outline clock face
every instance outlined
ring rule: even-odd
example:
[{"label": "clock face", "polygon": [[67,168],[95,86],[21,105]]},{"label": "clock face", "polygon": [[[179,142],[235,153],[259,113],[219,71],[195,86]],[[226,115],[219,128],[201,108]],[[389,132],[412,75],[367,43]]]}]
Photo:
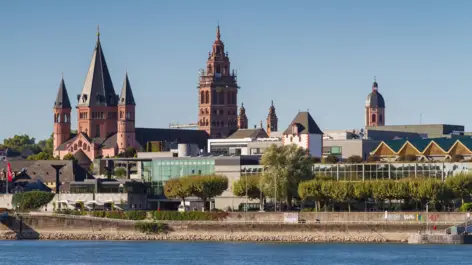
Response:
[{"label": "clock face", "polygon": [[216,92],[221,92],[222,90],[222,88],[221,87],[217,87],[216,90]]}]

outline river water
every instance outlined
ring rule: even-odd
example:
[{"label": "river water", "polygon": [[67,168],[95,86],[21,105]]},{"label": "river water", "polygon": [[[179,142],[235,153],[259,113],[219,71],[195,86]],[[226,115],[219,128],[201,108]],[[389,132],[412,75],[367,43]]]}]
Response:
[{"label": "river water", "polygon": [[135,242],[125,241],[121,242],[105,241],[0,241],[0,264],[94,264],[134,264],[141,265],[150,264],[173,265],[179,264],[188,265],[267,265],[278,264],[285,265],[289,264],[298,265],[389,265],[393,264],[406,265],[433,265],[438,264],[451,265],[472,264],[472,259],[469,254],[472,249],[470,245],[416,245],[394,244],[310,244],[232,243],[190,242]]}]

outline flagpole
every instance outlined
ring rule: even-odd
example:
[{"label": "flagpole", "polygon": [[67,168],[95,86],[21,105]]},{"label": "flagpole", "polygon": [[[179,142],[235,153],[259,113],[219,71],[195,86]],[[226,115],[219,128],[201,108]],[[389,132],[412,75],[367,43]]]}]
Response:
[{"label": "flagpole", "polygon": [[9,174],[8,163],[8,149],[6,149],[5,156],[5,162],[6,162],[5,164],[7,168],[8,169],[4,172],[6,172],[6,176],[4,176],[6,181],[6,191],[5,195],[6,194],[10,193],[8,191],[8,176],[10,173]]}]

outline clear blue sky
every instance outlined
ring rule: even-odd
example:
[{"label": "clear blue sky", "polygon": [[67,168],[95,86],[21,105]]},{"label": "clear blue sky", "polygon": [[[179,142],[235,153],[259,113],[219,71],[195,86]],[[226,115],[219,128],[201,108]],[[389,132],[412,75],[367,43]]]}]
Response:
[{"label": "clear blue sky", "polygon": [[[265,120],[271,100],[274,100],[280,129],[284,129],[299,110],[308,109],[322,129],[346,129],[361,128],[364,124],[363,114],[365,101],[375,74],[386,103],[386,123],[391,124],[417,124],[423,112],[423,123],[443,123],[462,124],[471,131],[470,105],[472,94],[472,19],[472,1],[397,0],[293,1],[264,0],[216,1],[164,1],[30,1],[17,0],[0,2],[0,85],[2,108],[0,139],[22,133],[27,133],[39,139],[47,137],[53,130],[52,108],[62,73],[73,105],[82,88],[96,40],[96,25],[100,24],[102,44],[116,90],[118,94],[127,68],[137,104],[137,127],[167,127],[170,122],[190,123],[197,120],[197,71],[204,66],[215,35],[215,30],[218,20],[222,29],[222,37],[234,68],[238,70],[238,80],[241,87],[238,103],[244,102],[250,125],[258,124],[261,119]],[[76,127],[76,112],[73,108],[73,128]]]}]

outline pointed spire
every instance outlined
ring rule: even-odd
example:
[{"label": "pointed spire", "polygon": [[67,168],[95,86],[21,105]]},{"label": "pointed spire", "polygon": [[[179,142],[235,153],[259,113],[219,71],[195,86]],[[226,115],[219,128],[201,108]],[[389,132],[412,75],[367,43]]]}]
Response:
[{"label": "pointed spire", "polygon": [[71,106],[69,98],[65,84],[64,80],[63,75],[62,76],[56,99],[55,103],[54,104],[54,108],[60,108],[71,109]]},{"label": "pointed spire", "polygon": [[260,124],[260,128],[263,128],[263,121],[261,119]]},{"label": "pointed spire", "polygon": [[128,77],[128,73],[126,72],[125,78],[121,92],[120,98],[119,105],[136,105]]},{"label": "pointed spire", "polygon": [[220,33],[220,29],[219,22],[218,22],[216,34],[216,40],[219,41],[220,41],[221,34]]},{"label": "pointed spire", "polygon": [[100,36],[100,29],[98,24],[97,26],[97,38],[101,37]]},{"label": "pointed spire", "polygon": [[274,106],[273,101],[272,99],[271,101],[271,106],[273,107]]},{"label": "pointed spire", "polygon": [[[86,79],[79,99],[78,106],[116,106],[117,102],[117,96],[115,92],[111,78],[104,55],[99,36],[101,32],[97,31],[97,42],[94,50]],[[99,30],[98,26],[97,30]]]}]

